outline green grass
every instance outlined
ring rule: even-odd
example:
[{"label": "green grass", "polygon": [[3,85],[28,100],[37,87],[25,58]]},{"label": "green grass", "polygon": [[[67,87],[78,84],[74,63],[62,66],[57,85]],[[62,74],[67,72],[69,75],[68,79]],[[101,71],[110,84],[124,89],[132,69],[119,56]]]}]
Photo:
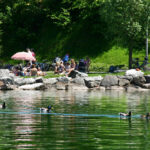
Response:
[{"label": "green grass", "polygon": [[63,75],[54,74],[54,72],[50,71],[49,71],[45,73],[47,74],[43,77],[46,78],[53,78],[65,76]]},{"label": "green grass", "polygon": [[124,75],[125,73],[125,72],[111,73],[107,72],[109,73],[100,73],[92,74],[92,73],[87,75],[90,77],[99,76],[105,77],[107,75]]},{"label": "green grass", "polygon": [[[123,72],[119,72],[121,73],[89,73],[88,75],[89,77],[100,76],[105,77],[103,76],[110,75],[122,75],[126,74]],[[65,76],[63,75],[54,74],[52,71],[46,72],[46,75],[43,77],[46,78],[53,78]]]},{"label": "green grass", "polygon": [[[125,72],[111,73],[107,72],[109,73],[89,73],[88,76],[91,77],[100,76],[105,77],[107,75],[116,75],[117,77],[117,75],[121,76],[125,75]],[[46,72],[46,75],[44,76],[43,77],[47,79],[48,78],[55,78],[65,76],[63,75],[54,74],[54,72],[50,71]],[[150,71],[146,71],[145,73],[144,71],[144,75],[150,75]],[[30,76],[24,76],[26,77],[22,77],[25,78],[33,78]]]},{"label": "green grass", "polygon": [[[54,72],[50,71],[46,72],[46,75],[41,77],[45,78],[55,78],[63,76],[63,75],[54,74]],[[35,77],[35,78],[39,76],[21,76],[23,78],[34,78]]]},{"label": "green grass", "polygon": [[[123,48],[118,46],[113,46],[112,48],[99,55],[96,57],[92,57],[91,60],[90,71],[107,72],[108,72],[110,66],[123,65],[124,65],[124,67],[120,69],[126,69],[124,70],[128,69],[128,49]],[[133,51],[133,59],[135,58],[139,58],[141,62],[142,61],[144,60],[145,53],[145,50],[140,50],[142,51]]]},{"label": "green grass", "polygon": [[150,75],[150,71],[146,71],[145,70],[144,75]]}]

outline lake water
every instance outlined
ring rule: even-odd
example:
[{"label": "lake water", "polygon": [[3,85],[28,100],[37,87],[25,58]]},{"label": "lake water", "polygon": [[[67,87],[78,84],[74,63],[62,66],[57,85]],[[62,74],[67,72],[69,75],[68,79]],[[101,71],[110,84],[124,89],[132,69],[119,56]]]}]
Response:
[{"label": "lake water", "polygon": [[[88,150],[115,149],[113,150],[135,149],[150,150],[150,123],[148,120],[140,118],[140,114],[144,114],[150,111],[150,92],[128,92],[128,93],[121,91],[101,91],[97,90],[93,91],[57,91],[53,90],[47,91],[21,91],[10,91],[0,92],[0,104],[5,100],[7,107],[6,109],[0,109],[0,150],[13,149],[33,149],[42,150],[46,149],[61,150]],[[118,114],[120,112],[127,112],[131,110],[133,114],[132,119],[126,118],[120,118]],[[53,111],[50,113],[41,113],[39,107],[46,107],[50,104],[53,105]]]}]

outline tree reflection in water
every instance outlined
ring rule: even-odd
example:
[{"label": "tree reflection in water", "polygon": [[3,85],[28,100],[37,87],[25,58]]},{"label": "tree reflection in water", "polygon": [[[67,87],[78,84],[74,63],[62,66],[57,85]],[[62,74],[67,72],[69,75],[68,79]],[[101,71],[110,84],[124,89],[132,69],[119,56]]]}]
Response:
[{"label": "tree reflection in water", "polygon": [[[113,91],[101,91],[97,90],[89,91],[59,91],[52,90],[48,91],[12,91],[0,92],[1,97],[1,101],[6,101],[7,105],[7,110],[0,110],[0,122],[1,120],[0,129],[1,127],[0,136],[0,149],[50,149],[109,149],[130,149],[134,148],[141,149],[148,149],[150,136],[149,131],[149,120],[139,118],[139,114],[145,114],[149,109],[150,105],[148,92],[135,92]],[[48,106],[50,103],[54,108],[54,114],[40,114],[39,108]],[[133,113],[133,117],[124,119],[120,119],[118,112],[128,112],[130,109]],[[69,115],[62,115],[67,114]]]}]

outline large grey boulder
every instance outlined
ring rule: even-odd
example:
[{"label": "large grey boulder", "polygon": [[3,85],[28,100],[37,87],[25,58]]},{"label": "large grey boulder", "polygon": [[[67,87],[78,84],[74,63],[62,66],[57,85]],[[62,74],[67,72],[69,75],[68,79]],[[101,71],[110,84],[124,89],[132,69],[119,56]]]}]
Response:
[{"label": "large grey boulder", "polygon": [[137,71],[136,69],[129,69],[131,70],[127,70],[125,73],[126,76],[139,77],[145,76],[144,75],[144,73],[140,70]]},{"label": "large grey boulder", "polygon": [[16,88],[16,86],[14,85],[6,84],[2,84],[0,80],[0,90],[15,90]]},{"label": "large grey boulder", "polygon": [[25,84],[34,84],[36,82],[35,78],[24,78]]},{"label": "large grey boulder", "polygon": [[85,86],[85,82],[83,77],[76,77],[78,78],[73,78],[71,81],[71,83],[79,85],[81,85]]},{"label": "large grey boulder", "polygon": [[0,80],[0,90],[12,90],[16,88],[16,85],[15,87],[14,82],[12,78],[8,77],[2,77]]},{"label": "large grey boulder", "polygon": [[12,74],[8,69],[0,69],[0,78],[7,77],[12,78],[12,79],[16,77],[13,72]]},{"label": "large grey boulder", "polygon": [[33,78],[21,78],[19,77],[14,79],[15,84],[19,86],[27,84],[32,84],[36,82],[37,81]]},{"label": "large grey boulder", "polygon": [[13,79],[10,77],[2,77],[1,79],[0,77],[0,81],[3,81],[4,84],[8,84],[13,85],[15,84]]},{"label": "large grey boulder", "polygon": [[76,70],[75,70],[71,71],[71,73],[69,75],[69,77],[73,78],[80,77],[88,77],[88,74],[80,72]]},{"label": "large grey boulder", "polygon": [[97,76],[95,77],[85,77],[85,80],[88,81],[95,81],[102,82],[100,81],[104,78],[101,76]]},{"label": "large grey boulder", "polygon": [[47,78],[49,79],[45,79],[42,81],[46,84],[52,85],[57,83],[59,81],[55,78]]},{"label": "large grey boulder", "polygon": [[144,76],[146,80],[146,83],[150,83],[150,75],[146,75]]},{"label": "large grey boulder", "polygon": [[59,82],[67,83],[70,82],[71,78],[69,77],[58,77],[57,80]]},{"label": "large grey boulder", "polygon": [[43,82],[47,88],[52,88],[54,86],[55,88],[55,84],[59,81],[55,78],[50,78],[46,79],[43,79]]},{"label": "large grey boulder", "polygon": [[134,77],[131,83],[135,84],[136,85],[141,86],[146,83],[146,78],[145,80],[144,76],[140,76],[138,77]]},{"label": "large grey boulder", "polygon": [[130,83],[130,81],[126,79],[119,79],[119,84],[118,82],[119,86],[128,86]]},{"label": "large grey boulder", "polygon": [[92,88],[99,87],[100,83],[95,81],[91,81],[89,82],[85,81],[85,83],[88,88]]},{"label": "large grey boulder", "polygon": [[15,74],[10,72],[9,75],[9,77],[13,79],[17,77]]},{"label": "large grey boulder", "polygon": [[99,87],[100,84],[102,79],[104,79],[100,76],[96,76],[98,77],[87,77],[83,80],[85,81],[85,85],[89,88]]},{"label": "large grey boulder", "polygon": [[131,82],[133,79],[133,77],[131,76],[125,75],[127,76],[116,76],[120,79],[125,79]]},{"label": "large grey boulder", "polygon": [[35,82],[38,83],[43,83],[43,78],[41,77],[37,77],[36,79],[35,77]]},{"label": "large grey boulder", "polygon": [[25,84],[24,78],[22,78],[18,77],[14,79],[15,84],[20,86]]},{"label": "large grey boulder", "polygon": [[36,83],[34,84],[23,85],[18,88],[20,89],[25,90],[42,90],[46,89],[45,84],[41,83]]},{"label": "large grey boulder", "polygon": [[108,87],[118,85],[119,80],[116,76],[110,75],[106,75],[102,80],[100,84],[100,86],[103,86]]},{"label": "large grey boulder", "polygon": [[7,69],[0,69],[0,78],[5,77],[9,77],[9,75],[10,71]]}]

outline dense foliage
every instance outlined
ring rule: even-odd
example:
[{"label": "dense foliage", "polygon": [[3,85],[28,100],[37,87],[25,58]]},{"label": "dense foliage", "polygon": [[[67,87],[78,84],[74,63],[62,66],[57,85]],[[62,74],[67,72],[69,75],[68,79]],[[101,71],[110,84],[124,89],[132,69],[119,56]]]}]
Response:
[{"label": "dense foliage", "polygon": [[129,49],[130,54],[129,61],[132,57],[132,48],[141,49],[145,46],[145,36],[146,28],[149,23],[150,9],[150,0],[10,0],[0,0],[0,53],[1,57],[9,59],[11,55],[18,51],[23,51],[28,47],[35,48],[37,55],[41,58],[45,58],[45,57],[49,59],[54,57],[57,55],[61,56],[65,54],[65,53],[69,53],[73,56],[77,57],[81,57],[86,55],[95,56],[102,53],[108,49],[108,47],[115,43],[123,45]]},{"label": "dense foliage", "polygon": [[104,12],[104,16],[111,26],[110,30],[120,37],[120,38],[124,40],[124,42],[127,46],[129,49],[129,66],[131,69],[132,59],[132,49],[138,46],[139,46],[140,41],[144,43],[144,41],[143,41],[146,34],[146,28],[148,24],[150,13],[150,6],[148,2],[149,1],[139,0],[127,0],[129,1],[121,0],[106,0],[105,2]]}]

